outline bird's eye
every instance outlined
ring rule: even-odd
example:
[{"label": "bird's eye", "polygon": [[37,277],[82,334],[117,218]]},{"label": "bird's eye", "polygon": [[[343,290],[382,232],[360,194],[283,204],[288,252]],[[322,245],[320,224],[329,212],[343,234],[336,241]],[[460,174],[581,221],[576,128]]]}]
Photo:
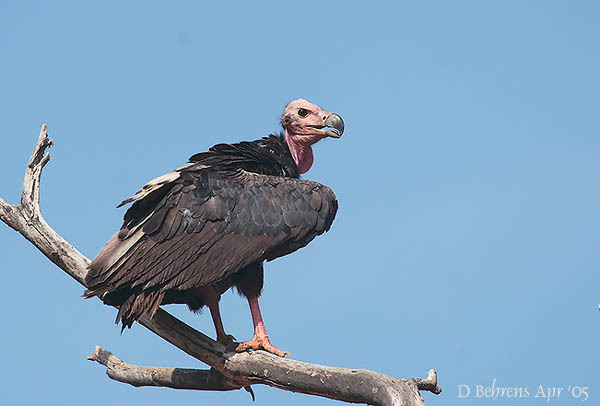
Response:
[{"label": "bird's eye", "polygon": [[302,108],[298,110],[298,115],[301,117],[306,117],[309,113],[306,109],[302,109]]}]

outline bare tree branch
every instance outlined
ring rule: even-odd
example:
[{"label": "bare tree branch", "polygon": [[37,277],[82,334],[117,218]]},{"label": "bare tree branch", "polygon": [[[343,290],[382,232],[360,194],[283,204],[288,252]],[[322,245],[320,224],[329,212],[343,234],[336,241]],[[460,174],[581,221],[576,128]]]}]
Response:
[{"label": "bare tree branch", "polygon": [[42,169],[49,160],[49,154],[44,155],[46,149],[54,144],[52,139],[48,137],[46,124],[43,124],[40,135],[27,165],[20,203],[16,205],[10,205],[0,198],[0,219],[9,226],[22,235],[28,240],[56,265],[76,280],[83,285],[86,272],[86,268],[90,261],[50,227],[41,214],[39,203],[39,191]]},{"label": "bare tree branch", "polygon": [[241,386],[233,381],[229,380],[222,374],[209,370],[203,370],[176,368],[160,367],[146,367],[133,365],[122,361],[110,352],[96,346],[94,352],[88,356],[88,360],[97,362],[107,368],[106,374],[112,379],[138,387],[143,386],[150,386],[167,387],[178,389],[212,390],[221,391],[234,390],[241,389]]},{"label": "bare tree branch", "polygon": [[[107,367],[107,375],[113,379],[136,386],[164,386],[182,389],[213,390],[233,390],[255,384],[263,384],[289,391],[311,394],[349,402],[379,405],[424,405],[419,390],[440,394],[441,390],[437,383],[437,374],[432,369],[425,380],[416,378],[398,379],[367,370],[355,370],[317,365],[279,357],[263,351],[235,353],[187,325],[160,308],[151,320],[144,316],[139,323],[195,358],[209,365],[219,373],[207,371],[157,367],[139,367],[124,363],[107,351],[97,348],[89,358]],[[0,198],[0,219],[25,237],[56,265],[83,285],[89,260],[50,227],[41,214],[39,203],[39,192],[42,169],[49,160],[49,155],[44,153],[53,143],[44,124],[27,166],[20,204],[10,205]]]}]

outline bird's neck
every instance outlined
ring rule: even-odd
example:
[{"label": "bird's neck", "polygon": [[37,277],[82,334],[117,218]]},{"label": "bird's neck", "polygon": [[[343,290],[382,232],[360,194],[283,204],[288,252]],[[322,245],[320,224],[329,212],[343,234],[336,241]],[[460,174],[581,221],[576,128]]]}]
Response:
[{"label": "bird's neck", "polygon": [[291,154],[298,168],[299,174],[303,174],[307,172],[311,167],[314,159],[311,144],[303,141],[301,137],[291,135],[286,131],[285,139],[288,146]]}]

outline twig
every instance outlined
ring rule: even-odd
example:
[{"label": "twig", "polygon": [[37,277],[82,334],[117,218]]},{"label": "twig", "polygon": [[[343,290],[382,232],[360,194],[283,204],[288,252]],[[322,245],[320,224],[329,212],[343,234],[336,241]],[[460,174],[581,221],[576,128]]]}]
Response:
[{"label": "twig", "polygon": [[[98,348],[90,357],[107,367],[107,373],[111,378],[137,386],[145,385],[204,390],[231,390],[255,384],[263,384],[289,391],[311,394],[356,403],[365,403],[377,405],[425,405],[418,390],[423,390],[438,394],[442,391],[437,384],[437,374],[432,369],[426,379],[397,379],[367,370],[355,370],[317,365],[279,357],[262,351],[235,353],[172,316],[160,308],[151,320],[144,316],[139,322],[153,332],[195,358],[209,365],[220,373],[210,376],[209,372],[174,368],[160,368],[138,367],[124,363],[109,353]],[[58,234],[47,224],[40,211],[39,200],[40,179],[43,167],[49,160],[49,155],[44,153],[54,142],[48,137],[46,125],[43,125],[36,145],[27,166],[20,204],[10,205],[0,198],[0,219],[25,237],[56,265],[83,285],[89,260]]]}]

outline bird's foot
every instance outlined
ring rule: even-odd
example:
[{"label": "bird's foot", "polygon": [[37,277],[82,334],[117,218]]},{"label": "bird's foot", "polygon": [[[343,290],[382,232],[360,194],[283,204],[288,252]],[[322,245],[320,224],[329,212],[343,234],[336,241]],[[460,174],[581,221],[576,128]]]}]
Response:
[{"label": "bird's foot", "polygon": [[239,344],[236,349],[237,352],[243,352],[251,349],[254,350],[264,350],[273,354],[283,357],[286,355],[290,356],[290,353],[286,351],[283,351],[275,347],[269,340],[268,335],[254,335],[254,337],[250,340]]},{"label": "bird's foot", "polygon": [[229,334],[226,335],[218,336],[216,341],[228,348],[237,347],[234,345],[236,341],[235,337]]}]

